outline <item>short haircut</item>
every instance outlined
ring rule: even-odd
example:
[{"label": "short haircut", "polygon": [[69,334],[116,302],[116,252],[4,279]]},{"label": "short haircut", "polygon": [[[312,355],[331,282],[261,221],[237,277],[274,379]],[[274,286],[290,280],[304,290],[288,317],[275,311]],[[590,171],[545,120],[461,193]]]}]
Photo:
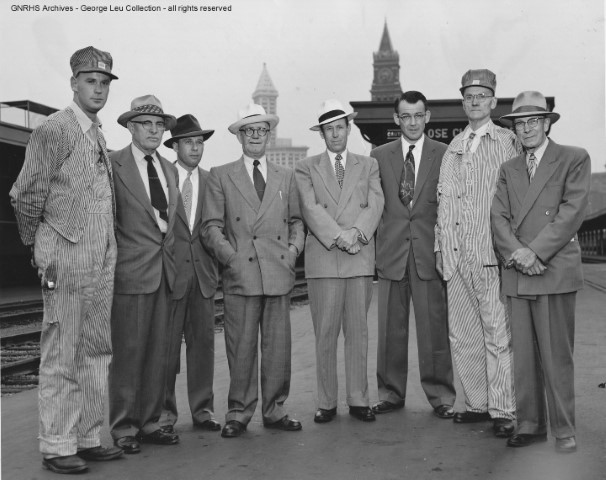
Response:
[{"label": "short haircut", "polygon": [[404,101],[410,104],[415,104],[420,100],[423,104],[426,111],[428,106],[426,97],[420,92],[416,91],[408,91],[401,94],[400,97],[395,100],[394,107],[395,114],[399,113],[398,109],[400,102]]}]

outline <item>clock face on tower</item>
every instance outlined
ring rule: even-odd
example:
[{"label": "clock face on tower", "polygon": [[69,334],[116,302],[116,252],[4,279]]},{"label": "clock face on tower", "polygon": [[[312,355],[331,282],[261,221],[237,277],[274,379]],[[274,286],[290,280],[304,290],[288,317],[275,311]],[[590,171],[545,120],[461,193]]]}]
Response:
[{"label": "clock face on tower", "polygon": [[378,73],[378,78],[380,82],[385,83],[393,81],[393,73],[391,69],[387,68],[381,68]]}]

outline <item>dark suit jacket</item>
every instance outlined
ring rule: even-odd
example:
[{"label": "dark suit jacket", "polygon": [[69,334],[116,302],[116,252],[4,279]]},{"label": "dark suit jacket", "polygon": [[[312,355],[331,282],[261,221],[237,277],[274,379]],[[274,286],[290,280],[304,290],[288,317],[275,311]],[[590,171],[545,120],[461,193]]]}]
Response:
[{"label": "dark suit jacket", "polygon": [[237,161],[211,169],[204,197],[203,212],[202,237],[205,245],[225,267],[222,273],[223,289],[225,293],[247,296],[267,295],[276,296],[289,294],[294,285],[296,255],[289,250],[289,245],[294,244],[300,253],[303,248],[303,228],[293,170],[267,162],[267,177],[263,201],[260,202],[242,157]]},{"label": "dark suit jacket", "polygon": [[371,156],[378,160],[382,187],[385,198],[385,205],[377,231],[376,242],[376,266],[379,277],[395,281],[401,281],[405,274],[411,243],[414,247],[414,258],[419,276],[422,280],[430,280],[439,278],[435,266],[434,243],[435,235],[434,231],[437,215],[437,184],[443,155],[448,146],[425,137],[421,159],[417,163],[418,172],[415,186],[412,210],[402,204],[398,196],[404,161],[401,138],[371,150]]},{"label": "dark suit jacket", "polygon": [[174,227],[178,197],[178,191],[176,183],[176,169],[169,161],[158,155],[168,186],[168,229],[164,239],[157,223],[153,208],[129,145],[123,149],[110,153],[114,175],[114,185],[116,200],[116,236],[118,251],[114,290],[114,294],[148,294],[156,291],[159,286],[163,269],[169,287],[172,291],[176,274],[174,252]]},{"label": "dark suit jacket", "polygon": [[520,273],[515,268],[503,270],[502,277],[503,293],[508,296],[554,294],[576,291],[583,286],[581,262],[581,252],[576,233],[584,219],[590,188],[591,162],[588,153],[582,148],[559,145],[550,140],[530,185],[528,177],[525,154],[515,157],[502,165],[496,193],[492,205],[491,216],[494,239],[501,257],[508,259],[516,249],[527,246],[537,254],[548,269],[541,275],[531,276]]},{"label": "dark suit jacket", "polygon": [[188,269],[193,268],[196,274],[200,290],[205,298],[210,298],[215,294],[218,282],[218,273],[217,262],[213,255],[203,246],[201,239],[201,232],[203,200],[209,172],[198,168],[199,187],[196,212],[193,229],[190,233],[186,213],[180,196],[178,202],[174,229],[175,241],[175,261],[177,274],[172,294],[173,299],[177,300],[183,297],[187,289],[188,275],[183,275]]}]

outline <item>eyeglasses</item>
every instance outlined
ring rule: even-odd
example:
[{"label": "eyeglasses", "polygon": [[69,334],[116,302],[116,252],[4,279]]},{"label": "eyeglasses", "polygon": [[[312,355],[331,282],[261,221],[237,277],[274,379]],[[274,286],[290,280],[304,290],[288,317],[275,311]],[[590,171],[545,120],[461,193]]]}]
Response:
[{"label": "eyeglasses", "polygon": [[514,126],[516,131],[520,132],[526,130],[525,126],[527,126],[528,130],[530,130],[534,128],[538,125],[539,121],[543,119],[542,117],[532,117],[525,121],[523,120],[518,121],[514,122]]},{"label": "eyeglasses", "polygon": [[426,115],[426,112],[423,113],[415,113],[413,116],[406,114],[397,115],[400,120],[405,123],[411,123],[413,117],[417,123],[423,121]]},{"label": "eyeglasses", "polygon": [[145,130],[150,131],[154,128],[154,124],[157,130],[165,130],[165,122],[159,121],[161,122],[143,121],[137,121],[131,120],[132,123],[136,123],[141,125]]},{"label": "eyeglasses", "polygon": [[472,103],[475,99],[479,103],[483,103],[488,99],[493,97],[493,95],[487,95],[483,93],[478,93],[480,94],[468,94],[464,95],[464,101],[467,103]]},{"label": "eyeglasses", "polygon": [[241,129],[239,130],[244,133],[247,137],[252,137],[256,132],[259,137],[264,137],[269,131],[269,129],[263,127],[255,128],[247,127],[249,128]]}]

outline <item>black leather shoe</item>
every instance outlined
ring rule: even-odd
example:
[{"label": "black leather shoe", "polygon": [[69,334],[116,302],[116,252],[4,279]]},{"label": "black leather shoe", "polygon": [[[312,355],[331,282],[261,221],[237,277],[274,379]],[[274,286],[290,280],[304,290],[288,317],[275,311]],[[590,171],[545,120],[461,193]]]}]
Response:
[{"label": "black leather shoe", "polygon": [[159,429],[149,434],[146,434],[140,431],[137,435],[136,438],[139,442],[144,443],[149,443],[159,445],[173,445],[179,443],[179,436],[174,433],[167,433]]},{"label": "black leather shoe", "polygon": [[202,429],[210,431],[217,431],[221,430],[221,424],[213,419],[210,419],[200,423],[194,423],[194,428]]},{"label": "black leather shoe", "polygon": [[99,446],[90,448],[77,451],[78,456],[83,459],[89,461],[107,461],[116,459],[122,456],[124,452],[121,448],[115,447],[110,447],[106,448],[102,446]]},{"label": "black leather shoe", "polygon": [[438,418],[445,419],[450,419],[454,417],[454,411],[453,406],[444,404],[445,405],[440,405],[434,408],[434,413]]},{"label": "black leather shoe", "polygon": [[509,437],[513,435],[514,429],[514,424],[512,420],[503,418],[495,418],[493,421],[493,431],[496,437],[501,438],[505,438]]},{"label": "black leather shoe", "polygon": [[476,412],[466,411],[464,412],[456,412],[453,417],[454,423],[475,423],[487,421],[492,420],[488,412]]},{"label": "black leather shoe", "polygon": [[264,423],[264,427],[273,429],[277,429],[285,431],[297,431],[302,429],[302,424],[298,421],[290,418],[287,414],[286,416],[276,422],[270,423]]},{"label": "black leather shoe", "polygon": [[43,457],[42,465],[46,468],[56,473],[63,474],[72,474],[86,471],[88,467],[85,461],[77,455],[69,455],[67,456],[61,456],[47,459]]},{"label": "black leather shoe", "polygon": [[375,421],[376,418],[371,408],[367,407],[353,406],[349,406],[349,414],[354,417],[362,421],[367,422]]},{"label": "black leather shoe", "polygon": [[556,452],[561,453],[569,453],[576,452],[577,448],[576,440],[574,436],[564,438],[556,438],[555,443],[555,448]]},{"label": "black leather shoe", "polygon": [[233,420],[226,423],[222,430],[221,435],[222,437],[227,438],[239,437],[241,435],[245,432],[247,427],[243,423]]},{"label": "black leather shoe", "polygon": [[546,434],[540,434],[536,435],[530,434],[516,434],[507,439],[507,446],[516,448],[521,447],[525,447],[535,443],[544,442],[547,440]]},{"label": "black leather shoe", "polygon": [[170,434],[174,434],[176,433],[173,425],[165,425],[160,427],[160,430],[165,433]]},{"label": "black leather shoe", "polygon": [[123,450],[127,454],[136,454],[140,452],[140,446],[138,442],[134,436],[125,436],[114,440],[114,445],[119,448]]},{"label": "black leather shoe", "polygon": [[314,417],[314,423],[327,423],[333,420],[337,412],[337,407],[330,409],[325,409],[319,408],[316,413]]},{"label": "black leather shoe", "polygon": [[372,406],[372,412],[376,414],[382,414],[391,412],[397,410],[404,408],[404,403],[400,404],[395,404],[388,401],[383,400],[378,402]]}]

